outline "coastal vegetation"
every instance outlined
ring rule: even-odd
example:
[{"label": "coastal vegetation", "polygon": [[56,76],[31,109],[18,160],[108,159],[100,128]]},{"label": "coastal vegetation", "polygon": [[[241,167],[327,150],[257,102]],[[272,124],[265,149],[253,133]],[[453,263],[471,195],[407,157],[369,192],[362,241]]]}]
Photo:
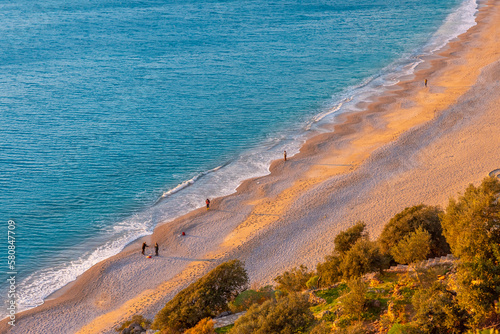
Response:
[{"label": "coastal vegetation", "polygon": [[[248,289],[248,278],[242,262],[235,260],[222,264],[178,294],[155,317],[153,327],[164,333],[313,333],[494,333],[500,326],[500,180],[489,177],[478,186],[470,185],[458,199],[450,199],[445,211],[433,206],[419,205],[407,208],[394,216],[385,226],[379,238],[372,241],[365,230],[366,224],[360,221],[334,237],[334,252],[313,270],[300,266],[287,271],[275,278],[276,285],[255,289]],[[234,313],[247,310],[232,326],[215,329],[210,319],[229,309]],[[443,262],[434,258],[449,254]]]},{"label": "coastal vegetation", "polygon": [[167,329],[181,332],[194,326],[201,320],[208,317],[214,317],[222,312],[229,311],[228,303],[233,300],[243,291],[248,287],[248,276],[244,268],[244,264],[238,260],[233,260],[225,263],[218,266],[200,279],[180,292],[171,300],[166,305],[155,317],[152,327],[156,329]]}]

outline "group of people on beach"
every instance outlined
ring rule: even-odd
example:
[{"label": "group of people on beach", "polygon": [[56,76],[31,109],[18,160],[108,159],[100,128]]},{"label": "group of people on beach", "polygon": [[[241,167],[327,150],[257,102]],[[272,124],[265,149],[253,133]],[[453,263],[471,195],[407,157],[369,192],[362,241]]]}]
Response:
[{"label": "group of people on beach", "polygon": [[[143,242],[142,247],[142,255],[145,255],[145,250],[148,246],[149,247],[146,243],[147,242]],[[210,206],[210,199],[207,198],[205,202],[206,206],[206,210],[209,210]],[[155,256],[156,256],[160,255],[158,253],[159,248],[158,243],[155,243]],[[284,161],[287,161],[287,153],[285,149],[284,154]],[[183,234],[184,236],[184,231]]]},{"label": "group of people on beach", "polygon": [[[159,246],[157,242],[156,242],[154,246],[155,250],[155,256],[159,256]],[[145,243],[147,242],[143,242],[142,247],[142,255],[145,255],[145,249],[150,246]]]}]

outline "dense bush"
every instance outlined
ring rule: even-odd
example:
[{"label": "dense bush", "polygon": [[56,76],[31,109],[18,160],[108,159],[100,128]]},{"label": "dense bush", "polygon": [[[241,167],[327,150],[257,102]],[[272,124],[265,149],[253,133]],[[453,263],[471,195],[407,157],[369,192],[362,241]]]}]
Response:
[{"label": "dense bush", "polygon": [[340,232],[334,239],[335,251],[340,255],[347,253],[360,238],[368,238],[368,233],[364,232],[366,225],[364,222],[360,221],[353,226],[344,231]]},{"label": "dense bush", "polygon": [[409,234],[401,240],[392,248],[390,252],[396,262],[404,264],[408,264],[413,263],[419,261],[425,260],[430,251],[431,235],[425,230],[421,228],[423,227],[419,227],[414,231]]},{"label": "dense bush", "polygon": [[393,325],[388,332],[388,334],[421,334],[418,330],[417,328],[410,324],[401,324],[397,323]]},{"label": "dense bush", "polygon": [[442,215],[443,232],[449,244],[454,255],[465,261],[471,261],[478,257],[485,258],[493,258],[499,250],[500,244],[500,204],[498,198],[500,194],[500,180],[493,178],[486,178],[478,188],[474,187],[471,183],[463,195],[457,200],[451,199],[446,209],[446,213]]},{"label": "dense bush", "polygon": [[254,304],[261,304],[267,300],[274,298],[275,294],[272,286],[266,286],[256,291],[251,289],[246,290],[241,293],[232,301],[228,305],[232,313],[236,313],[244,311]]},{"label": "dense bush", "polygon": [[378,240],[382,254],[390,254],[391,249],[395,246],[408,235],[420,227],[427,231],[431,237],[430,252],[429,257],[443,256],[449,253],[449,247],[442,233],[440,217],[442,210],[437,207],[422,205],[419,205],[407,208],[395,215],[385,226]]},{"label": "dense bush", "polygon": [[211,318],[205,318],[201,320],[200,321],[196,326],[184,332],[184,334],[216,334],[216,332],[214,328],[214,324]]},{"label": "dense bush", "polygon": [[491,321],[497,321],[499,317],[494,304],[500,297],[500,238],[500,180],[493,178],[486,178],[479,187],[469,186],[463,195],[457,200],[451,199],[445,213],[442,216],[444,233],[451,247],[453,254],[461,259],[457,274],[457,299],[462,308],[470,314],[469,324],[473,329]]},{"label": "dense bush", "polygon": [[359,277],[367,273],[382,270],[386,265],[384,258],[380,253],[377,244],[366,239],[359,239],[356,243],[345,255],[342,260],[341,269],[342,274],[345,279],[349,279]]},{"label": "dense bush", "polygon": [[412,299],[412,303],[415,314],[413,318],[412,324],[414,328],[418,328],[418,333],[462,333],[465,329],[463,325],[464,321],[463,314],[458,305],[452,292],[448,291],[442,283],[438,282],[434,282],[431,286],[424,286],[417,290]]},{"label": "dense bush", "polygon": [[278,283],[277,288],[278,290],[286,292],[290,292],[301,291],[307,289],[307,283],[310,278],[314,276],[313,272],[308,271],[307,267],[303,265],[299,267],[295,268],[280,275],[273,280]]},{"label": "dense bush", "polygon": [[342,272],[341,268],[342,258],[336,255],[325,256],[325,262],[317,264],[317,272],[320,277],[320,281],[319,282],[320,286],[328,286],[332,285],[337,282],[342,278]]},{"label": "dense bush", "polygon": [[365,296],[368,288],[367,284],[360,278],[350,280],[348,284],[349,291],[340,298],[342,311],[342,314],[349,315],[355,319],[360,320],[362,315],[366,308],[366,304],[367,300]]},{"label": "dense bush", "polygon": [[306,283],[307,288],[310,289],[314,289],[318,288],[319,278],[319,276],[315,275],[316,276],[312,276]]},{"label": "dense bush", "polygon": [[260,305],[255,304],[248,310],[246,314],[236,321],[235,326],[231,329],[230,333],[237,334],[267,334],[272,333],[277,334],[284,333],[282,334],[303,333],[307,327],[311,324],[314,318],[309,308],[311,306],[306,295],[296,293],[292,293],[277,300],[269,300]]},{"label": "dense bush", "polygon": [[315,326],[314,326],[310,332],[310,334],[330,334],[331,332],[331,328],[324,321],[322,322],[321,322]]},{"label": "dense bush", "polygon": [[227,303],[231,301],[242,291],[248,286],[248,277],[242,262],[238,260],[233,260],[222,264],[217,267],[203,277],[180,292],[170,301],[166,305],[156,316],[154,320],[153,327],[157,329],[169,328],[177,330],[190,328],[194,326],[202,319],[208,317],[212,317],[228,309]]}]

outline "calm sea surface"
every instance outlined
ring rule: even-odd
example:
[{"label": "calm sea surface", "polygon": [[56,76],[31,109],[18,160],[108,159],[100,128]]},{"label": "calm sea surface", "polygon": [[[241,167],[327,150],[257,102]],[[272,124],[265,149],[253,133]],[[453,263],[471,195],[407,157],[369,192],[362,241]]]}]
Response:
[{"label": "calm sea surface", "polygon": [[[230,194],[243,179],[267,173],[270,161],[280,157],[284,148],[293,154],[312,131],[318,131],[321,122],[332,122],[336,113],[352,110],[358,100],[366,100],[397,82],[399,77],[412,71],[422,55],[430,53],[472,25],[476,3],[470,0],[370,0],[292,1],[288,0],[168,1],[51,0],[11,2],[0,0],[0,216],[3,236],[7,235],[7,220],[15,220],[17,285],[21,309],[40,304],[47,295],[75,278],[95,263],[118,252],[130,241],[150,233],[158,222],[169,220],[204,204],[204,198]],[[5,295],[8,268],[4,260],[1,265],[0,295]],[[3,259],[8,255],[5,237],[0,249]]]}]

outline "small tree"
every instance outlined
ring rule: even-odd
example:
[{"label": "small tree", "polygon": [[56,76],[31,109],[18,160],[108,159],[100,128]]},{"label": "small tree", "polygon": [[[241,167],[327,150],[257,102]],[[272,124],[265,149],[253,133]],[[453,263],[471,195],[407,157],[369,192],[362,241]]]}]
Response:
[{"label": "small tree", "polygon": [[352,280],[348,282],[349,292],[340,298],[342,307],[342,313],[345,314],[352,315],[355,319],[360,320],[365,309],[367,299],[365,295],[368,289],[367,285],[361,278],[357,278]]},{"label": "small tree", "polygon": [[190,328],[194,326],[202,319],[208,317],[213,317],[223,311],[228,310],[228,302],[232,300],[242,291],[248,286],[248,276],[241,261],[235,260],[223,263],[214,269],[197,281],[180,292],[170,301],[165,306],[156,316],[153,323],[154,329],[161,329],[168,328],[176,330]]},{"label": "small tree", "polygon": [[244,311],[251,307],[254,304],[261,304],[270,299],[274,298],[275,294],[272,286],[268,286],[261,288],[257,291],[252,289],[246,290],[241,293],[232,301],[228,305],[232,313],[236,313]]},{"label": "small tree", "polygon": [[205,318],[201,320],[200,321],[196,326],[184,332],[184,334],[216,334],[216,332],[214,328],[214,324],[211,318]]},{"label": "small tree", "polygon": [[392,248],[408,235],[420,227],[427,231],[431,235],[430,253],[430,257],[435,257],[445,255],[449,253],[449,247],[442,233],[440,217],[442,211],[439,207],[427,206],[423,204],[406,208],[401,212],[395,215],[385,226],[378,240],[382,254],[390,254]]},{"label": "small tree", "polygon": [[342,277],[342,268],[341,270],[342,258],[339,256],[335,255],[331,255],[325,257],[325,262],[317,264],[317,270],[318,274],[321,278],[319,282],[321,286],[326,286],[331,285],[339,281]]},{"label": "small tree", "polygon": [[431,236],[428,232],[421,227],[419,227],[413,232],[409,234],[401,240],[391,249],[391,254],[397,263],[408,264],[416,262],[425,260],[430,251]]},{"label": "small tree", "polygon": [[442,216],[444,233],[451,247],[453,254],[461,259],[457,272],[457,298],[459,303],[469,314],[469,324],[473,329],[489,321],[495,321],[499,316],[496,312],[494,303],[500,298],[500,236],[500,180],[490,177],[484,179],[479,187],[469,185],[464,194],[456,200],[450,199],[446,212]]},{"label": "small tree", "polygon": [[351,227],[346,230],[341,232],[336,236],[334,240],[335,250],[338,254],[343,254],[347,253],[360,238],[368,238],[368,233],[364,232],[366,225],[363,221],[358,221],[355,225]]},{"label": "small tree", "polygon": [[412,303],[415,313],[411,324],[416,328],[419,328],[421,332],[428,333],[461,333],[465,332],[464,321],[464,316],[463,312],[458,305],[453,294],[440,282],[435,282],[430,286],[422,287],[416,291],[412,299]]},{"label": "small tree", "polygon": [[367,273],[375,271],[379,271],[383,269],[385,265],[384,259],[375,243],[365,239],[359,239],[356,243],[345,255],[342,260],[341,267],[342,274],[345,279],[349,279],[359,277]]},{"label": "small tree", "polygon": [[292,293],[277,300],[271,300],[267,301],[261,305],[254,305],[248,310],[246,314],[237,320],[234,327],[230,331],[230,333],[239,334],[269,334],[267,333],[282,334],[303,333],[307,327],[311,324],[314,318],[309,307],[311,306],[306,295],[296,293]]},{"label": "small tree", "polygon": [[312,276],[314,276],[313,272],[308,271],[307,267],[303,265],[299,267],[294,268],[290,271],[287,271],[274,279],[278,284],[277,289],[281,291],[288,292],[301,291],[307,289],[307,283]]},{"label": "small tree", "polygon": [[446,213],[442,215],[442,221],[445,237],[449,244],[454,255],[465,261],[471,261],[478,257],[485,258],[492,258],[499,252],[500,238],[500,204],[499,200],[500,192],[500,181],[495,178],[486,178],[479,187],[475,188],[473,184],[469,185],[464,194],[458,200],[450,199],[449,203],[446,209]]}]

